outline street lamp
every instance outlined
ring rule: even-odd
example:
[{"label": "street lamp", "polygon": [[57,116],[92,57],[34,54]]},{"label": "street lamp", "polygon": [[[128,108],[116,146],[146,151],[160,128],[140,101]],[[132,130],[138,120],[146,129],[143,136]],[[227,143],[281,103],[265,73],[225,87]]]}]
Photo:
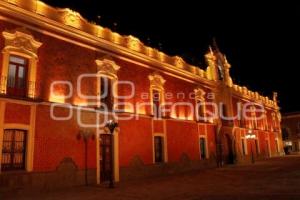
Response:
[{"label": "street lamp", "polygon": [[113,120],[109,120],[105,125],[105,127],[109,130],[111,139],[111,160],[110,158],[111,164],[111,171],[109,184],[109,188],[114,188],[114,150],[113,152],[114,148],[114,139],[113,135],[115,128],[119,127],[118,126],[118,123]]},{"label": "street lamp", "polygon": [[251,146],[251,153],[252,163],[255,163],[254,155],[253,150],[253,145],[252,147],[253,143],[252,145],[253,142],[251,142],[252,140],[255,140],[256,139],[256,135],[253,133],[251,129],[250,129],[246,135],[246,139],[250,139],[251,140],[250,142],[252,143],[250,144]]},{"label": "street lamp", "polygon": [[85,183],[87,187],[88,184],[88,164],[87,160],[88,154],[88,141],[91,137],[93,139],[94,135],[92,131],[88,130],[80,130],[78,135],[77,138],[79,141],[81,137],[82,138],[83,138],[84,143],[85,159]]}]

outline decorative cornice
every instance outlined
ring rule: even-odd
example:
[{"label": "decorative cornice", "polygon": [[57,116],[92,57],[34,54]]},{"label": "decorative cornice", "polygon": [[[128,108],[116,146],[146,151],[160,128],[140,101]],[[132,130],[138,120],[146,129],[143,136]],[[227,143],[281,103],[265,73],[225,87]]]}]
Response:
[{"label": "decorative cornice", "polygon": [[201,88],[196,88],[195,90],[194,88],[195,98],[196,99],[198,99],[202,101],[205,101],[205,96],[206,92]]},{"label": "decorative cornice", "polygon": [[114,78],[117,78],[117,72],[120,68],[120,66],[119,66],[115,63],[111,57],[103,57],[105,58],[95,60],[95,61],[97,65],[97,73],[102,74],[104,74],[110,76]]},{"label": "decorative cornice", "polygon": [[[65,37],[79,39],[75,42],[82,41],[83,46],[90,46],[91,48],[100,47],[102,51],[107,50],[111,54],[115,55],[116,57],[120,57],[124,56],[131,59],[150,64],[152,66],[192,80],[214,87],[215,83],[207,79],[206,72],[199,68],[195,70],[195,66],[187,65],[185,69],[180,69],[172,64],[172,60],[169,56],[153,48],[145,46],[141,43],[141,51],[138,52],[127,47],[127,40],[122,36],[117,33],[113,32],[109,29],[88,22],[84,23],[78,28],[64,24],[63,19],[59,14],[58,10],[40,1],[26,0],[18,0],[24,2],[16,5],[6,3],[6,1],[0,0],[0,12],[12,17],[9,20],[5,17],[0,17],[8,21],[15,21],[11,19],[14,18],[28,22],[29,23],[17,22],[29,28],[52,36],[56,35],[55,33],[62,33],[56,37],[61,39]],[[41,29],[30,25],[37,25],[43,29]],[[30,2],[36,4],[36,5],[29,6]],[[26,3],[27,6],[22,6]],[[29,9],[34,7],[36,9]]]},{"label": "decorative cornice", "polygon": [[163,89],[163,87],[166,81],[161,75],[156,72],[152,74],[148,76],[148,77],[150,81],[150,85],[153,87],[154,87],[158,88]]},{"label": "decorative cornice", "polygon": [[36,58],[37,56],[37,52],[38,48],[42,45],[42,43],[34,39],[33,37],[29,31],[23,28],[21,29],[16,29],[12,31],[3,31],[2,34],[5,39],[5,46],[4,50],[5,50],[12,47],[18,49],[20,49],[34,55]]},{"label": "decorative cornice", "polygon": [[[216,86],[215,77],[212,77],[212,70],[213,65],[212,61],[216,59],[212,51],[204,56],[208,61],[208,67],[206,71],[187,63],[180,57],[173,58],[158,50],[144,45],[139,39],[132,36],[123,36],[108,29],[87,21],[78,13],[69,9],[56,9],[38,0],[0,0],[0,12],[2,12],[8,16],[12,17],[49,30],[52,34],[56,33],[60,33],[71,38],[75,38],[88,44],[106,49],[106,50],[119,55],[123,55],[149,63],[157,68],[167,70],[173,73],[214,87]],[[276,108],[275,103],[271,100],[266,99],[263,102],[268,104]],[[225,64],[228,63],[227,68],[230,68],[230,64],[226,61]],[[252,98],[251,94],[246,94]]]},{"label": "decorative cornice", "polygon": [[62,16],[61,21],[65,24],[69,26],[71,26],[77,28],[81,28],[81,24],[84,23],[86,23],[86,21],[79,13],[68,8],[63,8],[65,9],[59,9],[57,10],[60,15]]}]

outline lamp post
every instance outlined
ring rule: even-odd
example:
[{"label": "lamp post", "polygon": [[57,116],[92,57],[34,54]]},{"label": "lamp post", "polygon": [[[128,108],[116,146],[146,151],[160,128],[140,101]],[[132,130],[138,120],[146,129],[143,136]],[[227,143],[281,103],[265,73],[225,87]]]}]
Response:
[{"label": "lamp post", "polygon": [[255,163],[254,155],[253,151],[253,147],[252,144],[253,146],[252,142],[253,144],[252,140],[256,139],[256,135],[253,133],[251,129],[250,129],[246,135],[246,139],[250,139],[251,145],[250,143],[251,147],[250,145],[251,149],[251,155],[252,163]]},{"label": "lamp post", "polygon": [[80,130],[78,135],[78,139],[80,139],[82,137],[84,142],[84,146],[85,162],[85,184],[87,187],[88,183],[88,164],[87,160],[88,154],[88,140],[93,136],[93,132],[89,130]]},{"label": "lamp post", "polygon": [[109,188],[114,188],[114,139],[113,135],[115,128],[119,127],[118,126],[118,123],[113,120],[109,120],[105,125],[105,127],[109,130],[111,139],[111,160],[110,158],[111,164],[110,162],[111,166],[111,171],[109,184]]}]

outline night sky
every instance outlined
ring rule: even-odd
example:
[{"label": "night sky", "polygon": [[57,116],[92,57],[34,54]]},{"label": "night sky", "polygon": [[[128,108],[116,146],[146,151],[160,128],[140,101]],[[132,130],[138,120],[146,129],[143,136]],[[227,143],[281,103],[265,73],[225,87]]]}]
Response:
[{"label": "night sky", "polygon": [[91,0],[78,1],[70,0],[42,0],[47,4],[58,7],[68,7],[79,12],[87,19],[125,35],[133,35],[139,38],[147,45],[158,48],[170,55],[180,55],[189,63],[204,67],[204,55],[212,41],[215,38],[221,51],[225,54],[232,66],[231,73],[234,82],[272,98],[272,91],[278,91],[282,112],[300,111],[300,99],[298,89],[300,77],[298,73],[300,66],[299,52],[300,44],[300,7],[295,4],[289,4],[285,0],[285,5],[273,2],[264,4],[251,2],[231,3],[220,3],[213,1],[204,3],[186,0],[179,3],[165,3],[161,1],[141,1],[137,3],[133,1],[113,1]]}]

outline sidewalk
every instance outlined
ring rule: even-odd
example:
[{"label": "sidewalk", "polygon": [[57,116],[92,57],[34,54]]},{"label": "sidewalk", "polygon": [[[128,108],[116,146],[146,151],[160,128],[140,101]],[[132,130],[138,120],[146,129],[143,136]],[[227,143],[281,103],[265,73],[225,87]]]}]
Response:
[{"label": "sidewalk", "polygon": [[120,199],[124,200],[131,199],[141,199],[145,200],[149,199],[170,199],[174,200],[179,199],[214,199],[218,199],[222,200],[231,199],[247,199],[251,200],[266,199],[270,199],[274,200],[279,199],[285,200],[290,199],[300,199],[300,192],[299,188],[300,182],[300,156],[285,156],[271,159],[267,161],[260,161],[250,165],[212,169],[172,176],[155,178],[151,179],[128,182],[118,184],[113,190],[103,186],[78,187],[45,193],[39,193],[23,194],[22,191],[3,195],[2,200],[12,199],[16,200],[21,199],[34,199],[53,200],[60,199],[67,200],[75,199],[73,200]]}]

